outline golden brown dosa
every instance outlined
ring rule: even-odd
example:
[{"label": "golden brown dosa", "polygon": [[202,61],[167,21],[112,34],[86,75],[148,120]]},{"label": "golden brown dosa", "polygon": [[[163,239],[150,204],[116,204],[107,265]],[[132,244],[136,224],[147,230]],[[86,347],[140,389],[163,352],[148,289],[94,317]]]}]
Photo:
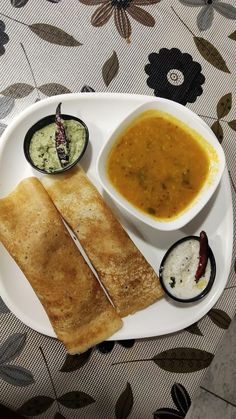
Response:
[{"label": "golden brown dosa", "polygon": [[101,281],[111,298],[119,314],[123,316],[133,313],[148,306],[162,296],[163,292],[158,277],[152,268],[131,240],[97,190],[80,167],[76,168],[58,177],[49,177],[43,178],[44,185],[61,215],[74,231],[98,274]]},{"label": "golden brown dosa", "polygon": [[61,217],[41,183],[35,178],[29,178],[22,181],[12,193],[7,197],[0,200],[0,240],[17,263],[30,283],[45,309],[57,336],[65,345],[70,354],[80,353],[109,337],[123,325],[121,320],[107,298],[99,283],[84,260],[63,223]]}]

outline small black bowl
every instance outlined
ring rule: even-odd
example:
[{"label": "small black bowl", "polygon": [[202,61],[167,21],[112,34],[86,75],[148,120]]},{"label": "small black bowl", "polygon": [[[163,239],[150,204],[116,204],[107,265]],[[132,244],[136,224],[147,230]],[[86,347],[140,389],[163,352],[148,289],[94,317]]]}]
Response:
[{"label": "small black bowl", "polygon": [[161,262],[159,270],[159,276],[161,285],[163,289],[168,296],[176,301],[183,303],[191,303],[199,300],[203,298],[210,290],[211,289],[215,279],[216,273],[216,264],[214,255],[210,247],[208,245],[208,259],[210,260],[211,266],[211,273],[209,281],[205,289],[195,297],[187,299],[182,299],[172,295],[166,287],[163,278],[163,271],[165,263],[167,258],[175,247],[176,247],[182,243],[189,240],[195,240],[199,241],[201,239],[197,236],[187,236],[183,238],[174,243],[167,251],[164,256]]},{"label": "small black bowl", "polygon": [[51,172],[38,168],[34,163],[31,158],[29,151],[30,144],[33,134],[44,127],[55,122],[55,114],[53,115],[49,115],[41,119],[30,128],[26,133],[23,146],[24,152],[25,157],[29,164],[36,170],[44,174],[53,174],[51,175],[62,173],[69,170],[77,164],[80,160],[84,154],[88,145],[89,137],[89,131],[87,125],[80,119],[74,116],[66,114],[62,114],[61,116],[63,120],[74,120],[80,123],[84,127],[85,131],[85,141],[84,146],[81,152],[76,160],[70,164],[60,169]]}]

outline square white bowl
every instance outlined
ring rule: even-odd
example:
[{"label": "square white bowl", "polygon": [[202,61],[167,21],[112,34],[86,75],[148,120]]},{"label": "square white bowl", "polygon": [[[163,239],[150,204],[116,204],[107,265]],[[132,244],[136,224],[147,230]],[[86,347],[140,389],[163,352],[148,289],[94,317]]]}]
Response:
[{"label": "square white bowl", "polygon": [[[185,107],[175,102],[166,99],[158,98],[139,107],[128,115],[114,131],[105,143],[98,157],[97,164],[97,170],[101,184],[104,189],[123,211],[134,217],[138,220],[156,229],[164,231],[170,231],[179,229],[191,221],[201,210],[209,200],[215,191],[221,179],[225,165],[225,156],[222,148],[214,133],[209,131],[209,128],[201,118],[193,112]],[[207,179],[202,188],[196,197],[186,209],[173,219],[167,220],[159,220],[143,212],[133,205],[114,188],[107,175],[106,166],[110,151],[120,135],[139,115],[148,110],[157,110],[169,114],[180,121],[203,138],[206,142],[212,146],[218,158],[210,164],[210,183]]]}]

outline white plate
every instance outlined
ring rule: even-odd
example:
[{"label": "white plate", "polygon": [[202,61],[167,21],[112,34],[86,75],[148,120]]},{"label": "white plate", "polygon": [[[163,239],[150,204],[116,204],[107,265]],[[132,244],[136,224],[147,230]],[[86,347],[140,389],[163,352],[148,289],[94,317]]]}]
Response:
[{"label": "white plate", "polygon": [[[219,186],[207,205],[194,220],[182,229],[174,232],[161,232],[139,223],[135,225],[135,220],[124,219],[119,211],[106,195],[105,199],[110,203],[131,237],[157,273],[163,255],[173,242],[186,235],[197,235],[203,229],[207,232],[210,244],[215,255],[217,266],[217,272],[215,282],[209,294],[202,300],[196,303],[183,305],[164,298],[146,309],[124,319],[124,327],[110,339],[118,339],[141,338],[162,335],[177,331],[187,327],[200,319],[212,308],[222,293],[227,281],[231,263],[233,236],[233,216],[230,184],[226,169]],[[155,100],[153,97],[139,95],[92,93],[78,93],[53,97],[37,103],[27,109],[16,118],[4,133],[0,141],[0,196],[2,197],[10,192],[22,178],[33,176],[41,177],[26,162],[23,152],[23,141],[25,134],[30,127],[41,118],[55,112],[57,103],[62,102],[62,112],[77,116],[87,123],[90,133],[90,144],[81,162],[88,175],[101,191],[96,171],[96,160],[101,147],[110,134],[126,115],[144,103]],[[0,250],[0,293],[5,303],[16,316],[27,325],[37,331],[49,336],[56,336],[42,306],[28,282],[16,264],[11,258],[5,249],[1,245]]]}]

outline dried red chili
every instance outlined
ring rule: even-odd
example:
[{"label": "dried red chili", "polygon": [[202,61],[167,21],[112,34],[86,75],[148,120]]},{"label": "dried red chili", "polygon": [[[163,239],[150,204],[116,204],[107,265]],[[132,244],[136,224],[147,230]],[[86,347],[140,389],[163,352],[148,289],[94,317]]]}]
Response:
[{"label": "dried red chili", "polygon": [[200,242],[199,257],[199,261],[196,273],[195,274],[195,280],[197,284],[199,280],[203,275],[205,271],[207,265],[208,257],[208,240],[207,235],[203,230],[200,234]]},{"label": "dried red chili", "polygon": [[62,118],[61,117],[61,103],[59,103],[56,110],[56,114],[55,118],[56,128],[55,140],[57,153],[62,167],[68,164],[69,158],[69,154],[68,143],[66,135],[65,129]]}]

